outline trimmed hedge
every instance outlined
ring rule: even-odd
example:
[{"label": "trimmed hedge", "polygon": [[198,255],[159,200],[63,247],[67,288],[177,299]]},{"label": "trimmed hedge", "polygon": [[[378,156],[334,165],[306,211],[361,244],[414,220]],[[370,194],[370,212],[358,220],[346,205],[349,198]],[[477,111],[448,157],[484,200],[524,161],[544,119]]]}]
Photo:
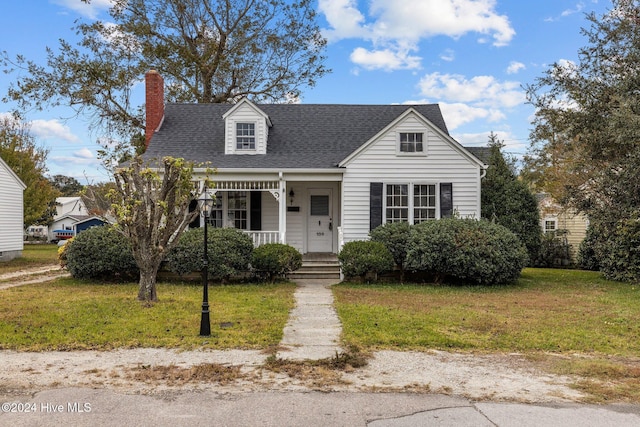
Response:
[{"label": "trimmed hedge", "polygon": [[411,232],[411,225],[407,222],[395,222],[381,225],[370,232],[371,241],[379,242],[385,245],[393,257],[395,263],[400,270],[400,280],[404,282],[404,277],[409,239]]},{"label": "trimmed hedge", "polygon": [[381,242],[367,241],[352,241],[345,244],[338,255],[338,258],[342,266],[343,274],[347,277],[363,277],[368,274],[376,274],[393,269],[394,263],[393,257],[389,250]]},{"label": "trimmed hedge", "polygon": [[[253,243],[250,237],[241,231],[233,228],[208,228],[208,267],[209,277],[214,280],[226,280],[239,273],[248,271],[253,251]],[[204,228],[195,228],[187,231],[180,236],[178,244],[168,253],[166,259],[169,270],[180,275],[189,274],[193,272],[199,272],[203,271],[204,241]]]},{"label": "trimmed hedge", "polygon": [[412,227],[407,257],[408,268],[433,275],[436,281],[451,280],[482,285],[509,283],[516,280],[528,261],[527,249],[513,232],[502,226],[483,220],[449,218],[435,221],[427,221]]},{"label": "trimmed hedge", "polygon": [[65,245],[60,256],[66,258],[66,266],[72,277],[77,278],[97,279],[130,278],[137,276],[139,271],[132,254],[130,242],[120,233],[110,226],[96,226],[83,231]]},{"label": "trimmed hedge", "polygon": [[299,251],[289,245],[277,243],[271,243],[262,245],[254,249],[251,263],[256,275],[261,276],[269,280],[273,280],[277,277],[283,277],[288,273],[299,269],[302,265],[302,256]]}]

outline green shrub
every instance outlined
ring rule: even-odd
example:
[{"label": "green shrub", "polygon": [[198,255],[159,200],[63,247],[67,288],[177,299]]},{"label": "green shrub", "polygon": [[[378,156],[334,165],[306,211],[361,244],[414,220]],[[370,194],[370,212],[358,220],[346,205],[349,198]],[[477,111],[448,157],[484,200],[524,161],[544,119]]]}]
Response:
[{"label": "green shrub", "polygon": [[543,234],[540,247],[536,258],[533,264],[537,267],[565,267],[572,264],[572,249],[566,238],[567,230],[557,230],[554,232],[548,232]]},{"label": "green shrub", "polygon": [[376,275],[381,272],[391,270],[394,265],[393,257],[385,245],[379,242],[369,241],[353,241],[345,244],[338,255],[338,258],[341,264],[343,274],[347,277],[363,277],[368,274]]},{"label": "green shrub", "polygon": [[433,221],[427,221],[413,227],[410,239],[407,260],[408,268],[433,275],[436,281],[451,279],[464,282],[484,285],[508,283],[517,279],[528,261],[527,250],[515,234],[504,227],[484,220],[450,218]]},{"label": "green shrub", "polygon": [[251,262],[252,266],[258,275],[263,276],[269,280],[272,280],[277,277],[283,277],[288,273],[299,269],[302,265],[302,256],[299,251],[289,245],[277,243],[271,243],[262,245],[254,249]]},{"label": "green shrub", "polygon": [[74,278],[104,279],[121,278],[132,278],[140,273],[133,257],[129,241],[120,233],[110,226],[96,226],[83,231],[64,246],[64,255],[66,259],[66,267]]},{"label": "green shrub", "polygon": [[600,263],[597,254],[597,247],[601,234],[595,226],[590,226],[587,230],[585,239],[580,244],[577,256],[577,262],[580,268],[585,270],[598,271],[600,270]]},{"label": "green shrub", "polygon": [[[207,246],[208,256],[208,269],[209,277],[215,280],[226,280],[238,273],[248,271],[253,249],[253,242],[247,234],[234,228],[209,228],[208,233],[208,242]],[[187,231],[180,236],[178,244],[169,252],[166,259],[169,270],[180,275],[196,272],[201,272],[203,268],[204,242],[204,228],[195,228]]]},{"label": "green shrub", "polygon": [[635,282],[640,281],[640,220],[631,217],[630,219],[620,220],[608,227],[606,233],[602,233],[595,247],[596,257],[600,264],[600,268],[605,278],[610,280]]},{"label": "green shrub", "polygon": [[381,225],[370,232],[371,241],[383,243],[392,255],[395,263],[400,270],[400,280],[404,282],[404,275],[406,263],[407,250],[411,227],[408,222],[395,222]]}]

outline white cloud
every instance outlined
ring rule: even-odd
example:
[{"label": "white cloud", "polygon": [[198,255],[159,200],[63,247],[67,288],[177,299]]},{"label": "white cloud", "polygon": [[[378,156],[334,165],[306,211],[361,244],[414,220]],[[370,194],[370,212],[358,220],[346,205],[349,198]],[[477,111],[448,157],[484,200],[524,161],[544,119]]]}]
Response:
[{"label": "white cloud", "polygon": [[112,6],[113,2],[112,0],[93,0],[88,4],[79,0],[55,0],[52,2],[69,9],[89,19],[96,19],[98,15],[101,11],[108,10]]},{"label": "white cloud", "polygon": [[[581,12],[584,9],[585,5],[583,2],[578,2],[575,7],[576,8],[570,9],[566,9],[559,14],[561,15],[554,17],[549,17],[545,19],[545,22],[553,22],[558,21],[562,18]],[[594,1],[595,4],[598,1]]]},{"label": "white cloud", "polygon": [[76,151],[73,153],[74,157],[81,159],[90,160],[96,159],[95,158],[95,157],[92,151],[91,151],[87,148],[83,148],[80,150]]},{"label": "white cloud", "polygon": [[319,0],[318,11],[322,13],[333,28],[324,30],[324,35],[331,41],[347,38],[365,38],[367,31],[364,27],[365,18],[358,9],[356,0]]},{"label": "white cloud", "polygon": [[505,119],[506,116],[499,110],[488,108],[478,107],[463,103],[452,103],[440,102],[439,105],[441,109],[449,130],[453,130],[463,125],[479,119],[484,119],[490,122],[498,122]]},{"label": "white cloud", "polygon": [[463,76],[452,74],[441,74],[436,72],[424,76],[418,84],[422,94],[426,97],[455,102],[471,103],[477,106],[500,108],[507,107],[514,107],[525,102],[525,95],[520,87],[520,83],[511,81],[499,82],[492,76],[477,76],[467,79]]},{"label": "white cloud", "polygon": [[512,61],[507,68],[507,74],[515,74],[522,70],[524,70],[526,67],[523,63],[515,61]]},{"label": "white cloud", "polygon": [[398,41],[403,40],[413,44],[420,39],[440,35],[458,38],[470,32],[492,37],[494,46],[507,45],[515,34],[507,16],[496,14],[496,0],[370,0],[368,13],[369,21],[358,7],[357,0],[319,0],[319,11],[324,14],[331,28],[324,33],[332,41],[345,38],[363,38],[378,43],[388,40]]},{"label": "white cloud", "polygon": [[77,136],[73,134],[69,127],[56,120],[42,120],[38,119],[30,122],[31,133],[35,136],[44,139],[53,139],[51,138],[60,139],[70,142],[79,142],[80,140]]},{"label": "white cloud", "polygon": [[370,51],[360,47],[355,49],[350,56],[351,61],[357,65],[369,70],[380,69],[387,71],[402,69],[415,69],[420,67],[420,62],[421,58],[416,56],[412,56],[407,52],[394,51],[389,49]]},{"label": "white cloud", "polygon": [[[324,34],[331,42],[349,38],[356,38],[372,44],[371,48],[357,47],[352,54],[352,60],[362,61],[358,65],[366,66],[368,70],[377,69],[391,70],[396,69],[418,68],[419,57],[409,55],[418,50],[418,44],[423,39],[443,35],[456,39],[470,33],[479,34],[479,43],[484,43],[489,37],[495,46],[503,46],[509,43],[515,34],[507,16],[498,14],[495,10],[497,0],[372,0],[366,3],[355,0],[319,0],[318,11],[324,15],[329,25]],[[449,53],[442,56],[442,60],[452,60],[453,56]],[[360,10],[359,5],[364,9],[364,4],[368,4],[368,10]]]},{"label": "white cloud", "polygon": [[441,59],[448,62],[455,60],[455,52],[451,49],[446,49],[445,51],[440,54],[440,59]]}]

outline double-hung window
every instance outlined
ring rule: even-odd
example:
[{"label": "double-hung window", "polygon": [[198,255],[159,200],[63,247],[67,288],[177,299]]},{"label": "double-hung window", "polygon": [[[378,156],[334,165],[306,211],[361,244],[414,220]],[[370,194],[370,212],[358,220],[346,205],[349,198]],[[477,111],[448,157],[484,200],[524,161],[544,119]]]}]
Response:
[{"label": "double-hung window", "polygon": [[407,222],[409,217],[409,207],[408,184],[388,184],[386,188],[386,223],[397,222]]},{"label": "double-hung window", "polygon": [[215,228],[223,228],[223,198],[221,193],[217,193],[219,194],[214,198],[214,203],[211,211],[208,218],[208,224]]},{"label": "double-hung window", "polygon": [[552,233],[556,231],[557,229],[557,219],[553,218],[546,218],[544,221],[544,233]]},{"label": "double-hung window", "polygon": [[248,192],[229,192],[227,197],[228,203],[228,208],[227,212],[230,225],[238,229],[244,230],[248,229],[248,211],[247,207],[248,203]]},{"label": "double-hung window", "polygon": [[385,212],[385,219],[387,223],[396,222],[408,222],[415,224],[428,220],[437,219],[437,202],[436,185],[432,184],[386,184]]},{"label": "double-hung window", "polygon": [[255,123],[236,123],[236,150],[256,150],[255,135]]}]

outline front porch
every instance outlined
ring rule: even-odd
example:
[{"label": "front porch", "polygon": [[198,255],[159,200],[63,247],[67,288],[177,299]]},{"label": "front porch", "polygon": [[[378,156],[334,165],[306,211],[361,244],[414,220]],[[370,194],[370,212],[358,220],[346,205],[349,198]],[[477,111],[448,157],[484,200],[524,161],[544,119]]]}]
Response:
[{"label": "front porch", "polygon": [[[290,175],[279,173],[277,179],[250,179],[237,176],[232,180],[224,176],[216,176],[215,184],[207,190],[207,196],[215,199],[215,205],[209,218],[209,226],[216,228],[227,227],[237,228],[248,234],[256,247],[267,243],[284,243],[292,246],[303,254],[337,254],[340,248],[341,204],[341,174],[332,174],[329,180],[321,181],[296,175],[295,180]],[[193,226],[197,227],[205,224],[202,215]]]}]

